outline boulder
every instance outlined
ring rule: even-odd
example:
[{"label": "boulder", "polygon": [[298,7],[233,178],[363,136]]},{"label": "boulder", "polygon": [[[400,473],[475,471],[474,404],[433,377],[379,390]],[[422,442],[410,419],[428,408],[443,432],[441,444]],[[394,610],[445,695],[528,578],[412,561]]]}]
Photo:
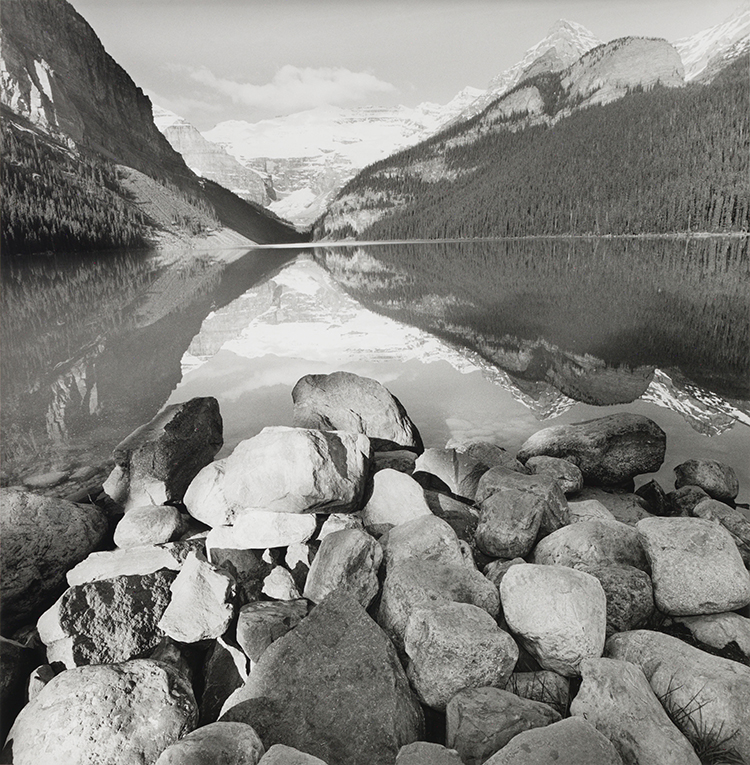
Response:
[{"label": "boulder", "polygon": [[491,582],[499,589],[502,580],[509,569],[512,565],[522,564],[526,562],[523,558],[518,557],[510,560],[496,560],[491,562],[484,567],[483,572],[485,576]]},{"label": "boulder", "polygon": [[410,476],[391,469],[384,469],[374,474],[372,492],[363,510],[362,518],[366,531],[378,537],[395,526],[423,515],[431,515],[422,487]]},{"label": "boulder", "polygon": [[187,559],[171,586],[171,599],[159,622],[159,627],[166,635],[182,643],[191,643],[219,637],[225,633],[234,614],[235,584],[229,576],[196,555],[192,553]]},{"label": "boulder", "polygon": [[297,749],[280,744],[275,744],[269,748],[264,756],[260,760],[258,765],[328,765],[324,761],[310,754],[302,752]]},{"label": "boulder", "polygon": [[9,735],[3,755],[11,755],[14,765],[58,765],[62,763],[95,763],[99,765],[122,765],[126,763],[153,763],[166,748],[193,729],[197,721],[197,709],[192,690],[184,678],[169,665],[147,659],[115,664],[102,664],[71,669],[62,672],[44,686],[38,694],[20,713]]},{"label": "boulder", "polygon": [[251,726],[238,722],[214,722],[191,732],[165,749],[154,765],[257,765],[265,752],[262,742]]},{"label": "boulder", "polygon": [[516,736],[502,749],[486,761],[486,765],[624,765],[613,744],[589,723],[577,717],[571,717],[547,726],[524,731]]},{"label": "boulder", "polygon": [[232,692],[244,685],[248,675],[247,658],[241,650],[231,643],[220,638],[214,641],[203,664],[203,691],[200,702],[200,724],[205,725],[215,722],[218,718],[224,704]]},{"label": "boulder", "polygon": [[730,466],[714,460],[706,459],[691,459],[675,467],[675,489],[679,489],[684,486],[691,485],[700,487],[712,498],[720,501],[731,502],[736,498],[739,492],[739,483],[734,471]]},{"label": "boulder", "polygon": [[211,527],[218,527],[233,524],[238,509],[231,505],[224,492],[224,481],[227,459],[225,458],[210,463],[200,470],[186,490],[183,501],[191,517]]},{"label": "boulder", "polygon": [[609,491],[600,487],[586,485],[576,496],[576,501],[597,500],[613,515],[615,520],[634,526],[641,519],[651,517],[644,499],[635,493],[619,491]]},{"label": "boulder", "polygon": [[581,659],[601,657],[606,635],[606,597],[598,580],[585,572],[565,567],[528,564],[519,564],[510,568],[501,582],[500,593],[504,615],[510,630],[518,636],[524,646],[539,662],[543,668],[552,670],[566,676],[576,676]]},{"label": "boulder", "polygon": [[258,661],[265,650],[276,640],[298,625],[307,616],[308,604],[303,598],[286,602],[282,601],[260,602],[249,604],[240,609],[237,625],[237,641],[248,658],[254,663]]},{"label": "boulder", "polygon": [[459,539],[473,544],[476,529],[479,519],[479,512],[473,506],[436,491],[424,490],[424,497],[431,512],[436,516],[447,522],[453,529]]},{"label": "boulder", "polygon": [[233,525],[214,527],[207,535],[206,544],[208,551],[214,548],[225,549],[248,549],[261,550],[287,546],[308,541],[313,535],[316,529],[316,515],[252,510],[237,516]]},{"label": "boulder", "polygon": [[458,754],[455,750],[447,748],[439,744],[422,741],[418,741],[404,746],[399,750],[395,765],[462,765],[462,761]]},{"label": "boulder", "polygon": [[363,434],[372,440],[375,450],[389,450],[400,447],[407,447],[421,453],[423,447],[419,432],[398,399],[377,381],[348,372],[339,371],[326,375],[306,375],[297,382],[292,391],[294,405],[293,420],[295,426],[324,430],[340,430]]},{"label": "boulder", "polygon": [[489,469],[480,479],[476,494],[476,500],[480,510],[480,517],[475,536],[476,546],[483,552],[493,557],[509,558],[526,556],[533,546],[539,534],[548,534],[568,523],[569,519],[566,499],[555,480],[546,475],[526,476],[501,467]]},{"label": "boulder", "polygon": [[594,726],[614,744],[624,762],[642,765],[700,765],[700,761],[689,742],[668,717],[640,668],[632,663],[608,658],[582,660],[580,667],[582,682],[579,690],[571,705],[571,714],[583,718]]},{"label": "boulder", "polygon": [[525,466],[534,474],[540,474],[547,475],[556,481],[565,495],[569,496],[578,492],[583,488],[583,474],[577,465],[567,460],[550,456],[540,455],[528,459]]},{"label": "boulder", "polygon": [[540,541],[533,550],[528,562],[546,565],[557,565],[586,569],[593,566],[612,565],[623,565],[648,570],[649,566],[637,530],[631,526],[615,521],[604,521],[592,520],[578,522],[557,530]]},{"label": "boulder", "polygon": [[115,467],[104,485],[105,492],[127,510],[147,505],[161,505],[169,501],[181,501],[190,483],[203,467],[210,463],[223,444],[223,425],[217,400],[212,397],[203,397],[166,407],[148,423],[134,431],[116,447],[113,453]]},{"label": "boulder", "polygon": [[655,422],[641,415],[619,413],[584,422],[547,428],[532,435],[522,446],[517,456],[521,462],[526,463],[529,458],[542,455],[562,458],[574,463],[579,467],[587,483],[606,485],[622,484],[640,474],[658,471],[663,462],[666,448],[666,434]]},{"label": "boulder", "polygon": [[532,472],[504,448],[494,443],[483,441],[475,441],[455,442],[451,441],[447,444],[447,448],[454,448],[459,452],[465,454],[488,468],[503,467],[525,475]]},{"label": "boulder", "polygon": [[581,500],[569,501],[569,507],[570,523],[572,524],[584,521],[616,521],[615,517],[609,509],[601,502],[595,499]]},{"label": "boulder", "polygon": [[548,705],[521,698],[511,692],[492,687],[463,689],[453,696],[446,707],[446,745],[457,750],[464,765],[481,765],[492,755],[501,749],[514,737],[523,731],[559,722],[561,715]]},{"label": "boulder", "polygon": [[382,548],[372,536],[359,529],[347,529],[330,534],[324,538],[308,573],[303,594],[307,600],[318,603],[334,592],[343,592],[355,598],[366,609],[379,591],[378,573],[383,557]]},{"label": "boulder", "polygon": [[453,602],[432,607],[417,609],[409,617],[404,635],[404,648],[408,658],[407,675],[422,703],[438,711],[444,711],[447,703],[461,688],[504,687],[518,659],[518,647],[510,636],[498,627],[494,619],[483,610],[470,604]]},{"label": "boulder", "polygon": [[423,732],[423,714],[412,692],[392,645],[387,637],[353,598],[345,595],[333,595],[320,604],[295,628],[269,646],[254,667],[245,686],[230,698],[222,720],[246,722],[257,731],[266,747],[281,743],[309,753],[332,765],[354,765],[362,762],[363,752],[372,765],[392,765],[400,748],[420,738]]},{"label": "boulder", "polygon": [[102,540],[107,530],[107,519],[96,506],[76,504],[68,501],[44,497],[13,489],[3,489],[0,493],[0,535],[2,539],[0,550],[0,602],[3,630],[7,633],[15,627],[34,620],[64,588],[66,572],[85,558]]},{"label": "boulder", "polygon": [[750,603],[750,575],[729,532],[717,523],[697,518],[650,518],[641,521],[636,525],[651,566],[655,601],[658,609],[667,615],[695,615],[724,612],[740,608]]},{"label": "boulder", "polygon": [[726,761],[750,762],[750,668],[736,662],[711,655],[674,637],[647,630],[637,630],[614,635],[607,640],[606,655],[611,658],[631,662],[641,668],[662,705],[681,731],[696,748],[707,743],[720,744],[727,757]]},{"label": "boulder", "polygon": [[550,706],[562,716],[568,716],[570,695],[570,679],[550,670],[538,670],[540,671],[514,672],[506,683],[505,690],[509,691],[523,699],[539,702],[546,706]]},{"label": "boulder", "polygon": [[358,513],[347,514],[345,513],[333,513],[327,516],[317,535],[317,540],[321,541],[329,534],[346,529],[357,529],[364,530],[364,525]]},{"label": "boulder", "polygon": [[747,568],[750,568],[750,519],[737,509],[717,500],[707,499],[696,504],[692,511],[692,516],[720,523],[731,535]]},{"label": "boulder", "polygon": [[120,548],[132,548],[170,542],[178,539],[186,528],[186,523],[183,517],[176,508],[168,505],[148,506],[133,508],[126,513],[117,525],[114,534],[115,545]]},{"label": "boulder", "polygon": [[663,626],[664,630],[710,651],[750,666],[750,619],[734,612],[727,613],[696,616],[678,616],[667,619]]},{"label": "boulder", "polygon": [[607,602],[607,636],[617,632],[629,631],[647,625],[654,613],[653,585],[650,576],[640,569],[623,565],[604,565],[585,568],[587,572],[598,579],[605,593]]},{"label": "boulder", "polygon": [[264,581],[271,572],[274,565],[264,560],[262,551],[256,550],[215,547],[207,547],[206,552],[210,563],[220,570],[228,574],[235,582],[237,594],[237,602],[241,605],[259,600],[261,595]]},{"label": "boulder", "polygon": [[411,559],[434,560],[450,565],[464,563],[464,556],[457,536],[448,523],[433,515],[424,515],[395,527],[380,539],[383,546],[386,567],[396,562]]},{"label": "boulder", "polygon": [[177,575],[173,571],[164,569],[151,574],[122,576],[85,583],[69,588],[60,598],[38,621],[38,629],[41,640],[47,647],[48,663],[61,662],[68,668],[82,665],[120,662],[140,656],[157,645],[163,635],[158,625],[171,597],[170,586]]},{"label": "boulder", "polygon": [[432,607],[451,602],[469,603],[482,609],[495,618],[499,611],[499,597],[497,588],[476,570],[464,564],[448,565],[437,561],[417,560],[405,560],[394,564],[388,569],[382,590],[378,616],[378,622],[393,641],[399,651],[403,650],[403,639],[409,617],[417,608]]},{"label": "boulder", "polygon": [[474,499],[478,482],[482,474],[488,470],[487,466],[467,455],[459,452],[454,449],[441,449],[431,448],[424,451],[417,459],[414,466],[415,476],[419,473],[425,473],[438,478],[451,493],[472,500]]},{"label": "boulder", "polygon": [[675,490],[667,494],[668,510],[667,516],[677,516],[688,517],[693,515],[693,510],[697,505],[710,497],[703,489],[697,486],[688,485]]}]

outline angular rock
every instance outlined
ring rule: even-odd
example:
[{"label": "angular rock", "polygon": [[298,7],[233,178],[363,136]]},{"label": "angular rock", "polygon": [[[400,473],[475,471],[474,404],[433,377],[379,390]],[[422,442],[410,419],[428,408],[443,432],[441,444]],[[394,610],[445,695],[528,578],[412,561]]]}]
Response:
[{"label": "angular rock", "polygon": [[528,562],[545,565],[557,565],[586,569],[593,566],[612,565],[621,565],[630,566],[643,570],[648,570],[649,566],[637,531],[631,526],[615,521],[592,521],[583,521],[563,527],[538,542]]},{"label": "angular rock", "polygon": [[281,601],[251,603],[240,609],[237,626],[237,641],[249,659],[254,663],[258,661],[265,650],[276,640],[298,625],[307,616],[308,604],[304,598],[285,602]]},{"label": "angular rock", "polygon": [[69,588],[51,608],[39,618],[38,627],[40,638],[47,647],[48,663],[59,661],[69,668],[82,665],[120,662],[140,656],[157,645],[163,635],[158,625],[171,597],[170,586],[177,575],[172,570],[162,570],[143,576],[134,575],[90,582]]},{"label": "angular rock", "polygon": [[559,722],[561,715],[548,705],[521,698],[511,692],[492,687],[463,689],[453,696],[446,707],[446,745],[457,750],[464,765],[480,765],[492,755],[500,750],[514,737],[523,731]]},{"label": "angular rock", "polygon": [[711,498],[701,487],[691,485],[683,487],[667,494],[667,499],[669,511],[666,515],[687,517],[692,516],[694,508],[700,503]]},{"label": "angular rock", "polygon": [[582,684],[571,705],[571,714],[583,718],[594,726],[614,744],[624,762],[631,763],[661,765],[700,765],[700,761],[689,742],[670,720],[653,691],[642,670],[632,663],[606,658],[583,660],[580,666]]},{"label": "angular rock", "polygon": [[439,478],[451,493],[472,500],[474,499],[479,478],[490,468],[474,459],[453,449],[439,449],[431,448],[424,451],[415,462],[415,473],[420,472],[426,473]]},{"label": "angular rock", "polygon": [[455,750],[449,749],[439,744],[426,742],[422,741],[418,741],[407,745],[401,748],[397,756],[395,765],[462,765],[462,761],[458,754]]},{"label": "angular rock", "polygon": [[64,588],[66,571],[85,558],[99,544],[107,530],[107,520],[97,506],[76,504],[62,500],[39,496],[18,490],[4,489],[0,493],[0,535],[2,539],[0,550],[0,602],[3,630],[7,633],[15,627],[34,620]]},{"label": "angular rock", "polygon": [[621,413],[579,423],[546,428],[532,435],[522,446],[517,456],[524,464],[531,457],[544,455],[562,458],[574,463],[580,468],[586,482],[595,484],[612,485],[622,484],[640,474],[658,471],[663,462],[666,448],[666,433],[651,420],[641,415]]},{"label": "angular rock", "polygon": [[424,515],[431,515],[430,510],[425,499],[423,489],[412,477],[391,469],[384,469],[374,474],[372,493],[363,510],[362,519],[367,531],[376,536],[380,536],[394,526]]},{"label": "angular rock", "polygon": [[628,631],[646,626],[654,613],[653,585],[650,576],[642,570],[630,566],[614,565],[588,567],[586,571],[597,578],[605,592],[607,603],[607,636],[617,632]]},{"label": "angular rock", "polygon": [[161,505],[171,500],[181,501],[190,483],[203,467],[208,465],[223,445],[223,425],[217,400],[212,397],[203,397],[166,407],[149,422],[132,433],[116,447],[113,453],[115,467],[104,485],[104,489],[112,499],[124,506],[125,510],[147,505]]},{"label": "angular rock", "polygon": [[243,686],[248,676],[247,659],[243,651],[219,637],[213,644],[206,658],[203,668],[203,690],[200,703],[200,724],[205,725],[215,722],[218,718],[224,704],[232,692]]},{"label": "angular rock", "polygon": [[430,510],[434,515],[447,522],[453,529],[460,540],[473,543],[476,529],[479,519],[479,513],[476,508],[440,492],[425,490],[424,495]]},{"label": "angular rock", "polygon": [[265,752],[262,742],[251,726],[240,722],[214,722],[191,732],[165,749],[154,765],[241,765],[257,765]]},{"label": "angular rock", "polygon": [[550,669],[566,676],[576,676],[581,659],[600,657],[604,648],[606,629],[606,597],[598,580],[585,572],[565,567],[520,564],[510,568],[503,579],[500,588],[503,611],[510,630],[519,637],[525,648],[536,657],[543,668]]},{"label": "angular rock", "polygon": [[736,662],[711,655],[674,637],[647,630],[638,630],[614,635],[607,640],[606,653],[608,657],[630,662],[641,668],[662,705],[686,737],[692,741],[712,739],[722,742],[722,748],[726,754],[734,753],[735,761],[750,761],[750,668]]},{"label": "angular rock", "polygon": [[477,571],[466,565],[448,565],[436,561],[406,560],[394,564],[389,568],[383,585],[378,615],[378,622],[393,641],[399,651],[403,650],[403,639],[409,617],[418,608],[433,607],[452,602],[467,603],[477,606],[493,617],[497,616],[499,609],[499,597],[497,588]]},{"label": "angular rock", "polygon": [[544,727],[531,729],[518,734],[502,749],[486,761],[486,765],[624,765],[613,744],[589,723],[577,717],[571,717]]},{"label": "angular rock", "polygon": [[207,547],[206,552],[210,563],[226,573],[235,581],[237,592],[237,604],[243,604],[258,601],[261,595],[264,581],[271,572],[274,566],[263,559],[261,551],[255,550],[215,547]]},{"label": "angular rock", "polygon": [[731,502],[736,498],[739,492],[739,483],[733,468],[723,463],[708,459],[691,459],[675,467],[675,489],[679,489],[684,486],[691,485],[700,487],[712,498],[720,501]]},{"label": "angular rock", "polygon": [[122,765],[126,763],[153,763],[167,747],[193,729],[197,721],[197,709],[192,690],[183,677],[169,665],[149,660],[135,660],[117,664],[105,664],[68,669],[53,678],[21,712],[10,733],[2,756],[11,752],[14,765],[59,765],[63,763],[95,763],[99,765]]},{"label": "angular rock", "polygon": [[317,535],[317,540],[322,541],[328,534],[347,529],[357,529],[364,530],[364,525],[358,514],[333,513],[327,516]]},{"label": "angular rock", "polygon": [[268,597],[277,600],[286,601],[299,599],[300,595],[292,574],[285,568],[281,566],[275,566],[263,581],[262,593]]},{"label": "angular rock", "polygon": [[[349,596],[335,595],[320,604],[296,628],[274,642],[263,654],[253,669],[245,686],[231,698],[222,720],[247,722],[258,732],[265,746],[282,743],[312,754],[333,765],[361,764],[363,752],[372,765],[392,765],[400,748],[420,738],[423,730],[423,716],[390,641],[355,600]],[[317,702],[324,695],[325,703]]]},{"label": "angular rock", "polygon": [[576,496],[576,501],[591,500],[597,500],[614,516],[615,520],[634,526],[640,519],[652,517],[646,508],[646,503],[644,499],[636,494],[627,492],[608,491],[599,487],[591,486],[585,486]]},{"label": "angular rock", "polygon": [[421,453],[423,446],[419,432],[399,400],[377,381],[348,372],[339,371],[326,375],[306,375],[297,382],[292,391],[294,405],[293,422],[298,427],[326,430],[340,430],[363,434],[372,439],[375,450],[390,450],[396,447],[409,447]]},{"label": "angular rock", "polygon": [[567,460],[555,457],[541,455],[529,458],[526,463],[526,467],[534,474],[542,474],[547,475],[556,481],[566,496],[579,492],[583,487],[583,475],[577,465]]},{"label": "angular rock", "polygon": [[605,505],[598,500],[594,499],[569,501],[569,511],[571,524],[577,523],[583,521],[616,521],[615,517]]},{"label": "angular rock", "polygon": [[750,665],[750,619],[734,612],[696,616],[679,616],[668,619],[663,628],[679,637],[684,635],[692,642],[698,643],[698,647],[711,649],[728,658]]},{"label": "angular rock", "polygon": [[447,703],[461,688],[504,687],[518,659],[518,647],[510,636],[498,627],[494,619],[483,610],[473,605],[455,602],[415,610],[408,619],[404,635],[404,648],[408,659],[407,674],[412,686],[424,704],[439,711],[444,711]]},{"label": "angular rock", "polygon": [[569,711],[570,687],[570,679],[550,670],[541,670],[530,672],[514,672],[506,683],[505,690],[509,691],[523,699],[538,702],[555,710],[561,716],[567,716]]},{"label": "angular rock", "polygon": [[651,565],[655,601],[658,609],[667,615],[696,615],[731,611],[750,603],[750,575],[729,532],[717,523],[697,518],[651,518],[640,521],[637,526],[644,549]]},{"label": "angular rock", "polygon": [[310,754],[302,752],[297,749],[280,744],[275,744],[268,749],[266,753],[260,761],[258,765],[328,765],[324,761]]},{"label": "angular rock", "polygon": [[501,467],[491,469],[482,476],[477,487],[476,500],[480,508],[480,517],[475,536],[477,547],[487,555],[504,558],[525,557],[531,549],[540,533],[548,534],[568,523],[569,518],[566,500],[557,483],[547,475],[525,476]]},{"label": "angular rock", "polygon": [[333,533],[325,537],[310,568],[303,594],[307,600],[318,603],[334,592],[343,592],[355,598],[366,609],[379,590],[378,573],[383,557],[383,550],[376,540],[366,532],[356,529],[349,529]]},{"label": "angular rock", "polygon": [[433,515],[424,515],[395,527],[380,539],[383,548],[386,567],[396,562],[409,559],[435,560],[449,565],[464,563],[464,556],[460,546],[458,537],[448,523]]},{"label": "angular rock", "polygon": [[235,518],[235,525],[214,527],[208,534],[206,541],[207,549],[217,548],[224,549],[247,549],[264,550],[269,548],[284,547],[309,540],[315,532],[316,520],[314,515],[255,510],[246,512]]},{"label": "angular rock", "polygon": [[167,635],[175,640],[185,643],[192,643],[207,639],[217,638],[225,633],[234,614],[235,585],[231,578],[192,552],[187,559],[171,586],[171,599],[159,622],[159,628]]},{"label": "angular rock", "polygon": [[186,527],[186,523],[179,511],[174,507],[168,505],[148,506],[133,508],[126,513],[117,525],[114,534],[115,545],[119,548],[132,548],[166,543],[178,539]]},{"label": "angular rock", "polygon": [[731,535],[738,549],[746,567],[750,568],[750,520],[740,510],[729,506],[717,500],[707,499],[696,504],[692,511],[692,516],[720,523]]}]

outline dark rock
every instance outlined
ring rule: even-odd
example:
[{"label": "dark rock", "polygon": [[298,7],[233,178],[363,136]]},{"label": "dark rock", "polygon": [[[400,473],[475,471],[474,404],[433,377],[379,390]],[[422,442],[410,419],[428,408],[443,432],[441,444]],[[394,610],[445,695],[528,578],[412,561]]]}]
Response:
[{"label": "dark rock", "polygon": [[605,565],[586,568],[586,571],[597,578],[605,592],[607,603],[607,636],[617,632],[623,632],[646,626],[654,613],[653,586],[649,575],[638,568],[626,565]]},{"label": "dark rock", "polygon": [[717,461],[706,459],[691,459],[674,468],[675,476],[675,488],[679,489],[684,486],[691,485],[700,487],[711,497],[719,501],[732,502],[739,492],[739,482],[733,469],[729,466]]},{"label": "dark rock", "polygon": [[711,498],[701,487],[691,485],[680,488],[668,493],[667,496],[669,511],[666,515],[685,517],[692,516],[694,508],[700,503]]},{"label": "dark rock", "polygon": [[456,445],[455,449],[489,468],[498,467],[503,467],[524,474],[531,474],[530,470],[505,449],[493,443],[482,441]]},{"label": "dark rock", "polygon": [[0,733],[4,740],[15,718],[25,703],[25,685],[29,672],[33,669],[34,657],[34,652],[19,642],[0,637]]},{"label": "dark rock", "polygon": [[400,748],[420,738],[423,731],[423,716],[390,641],[353,598],[336,594],[320,604],[296,628],[274,642],[259,659],[243,688],[231,697],[222,720],[247,722],[258,732],[265,746],[282,743],[313,754],[331,765],[359,765],[365,752],[370,765],[392,765]]},{"label": "dark rock", "polygon": [[666,446],[666,435],[658,425],[644,416],[623,413],[574,424],[557,426],[539,431],[530,437],[522,446],[517,456],[520,461],[525,463],[530,457],[544,455],[564,458],[580,467],[586,482],[595,484],[614,485],[620,484],[640,474],[657,471],[663,463]]},{"label": "dark rock", "polygon": [[300,623],[308,614],[308,602],[304,599],[289,601],[260,602],[248,604],[240,610],[237,626],[237,641],[247,656],[254,663],[258,661],[265,650],[274,642]]},{"label": "dark rock", "polygon": [[479,519],[479,512],[470,505],[455,499],[443,493],[426,490],[424,494],[427,504],[432,513],[446,522],[453,528],[459,539],[473,543],[476,529]]},{"label": "dark rock", "polygon": [[499,589],[502,580],[511,566],[527,562],[522,558],[518,557],[508,560],[496,560],[491,562],[484,567],[483,572],[485,576],[491,582]]},{"label": "dark rock", "polygon": [[524,699],[539,702],[553,708],[563,717],[568,715],[570,695],[570,679],[550,670],[539,670],[537,671],[522,671],[513,673],[506,684],[505,689]]},{"label": "dark rock", "polygon": [[231,694],[243,685],[248,676],[246,655],[239,649],[220,638],[213,642],[212,646],[206,658],[203,670],[203,691],[200,702],[200,724],[205,725],[215,722],[219,716],[223,705]]},{"label": "dark rock", "polygon": [[363,434],[370,438],[376,450],[389,450],[400,447],[409,447],[420,453],[423,448],[421,436],[398,399],[377,381],[351,373],[339,371],[328,375],[306,375],[297,382],[292,392],[294,407],[293,420],[295,426],[325,430],[339,430]]},{"label": "dark rock", "polygon": [[230,575],[236,583],[238,603],[242,604],[254,602],[260,599],[264,580],[271,572],[273,565],[263,560],[262,551],[256,550],[213,547],[207,550],[209,561],[220,570],[224,571]]},{"label": "dark rock", "polygon": [[480,478],[489,468],[475,459],[454,449],[439,449],[431,448],[424,451],[418,458],[415,464],[415,478],[418,473],[425,473],[433,475],[442,481],[451,493],[470,500],[474,499],[478,482]]},{"label": "dark rock", "polygon": [[658,516],[667,516],[672,514],[671,512],[669,499],[660,484],[655,480],[651,480],[640,487],[634,492],[646,502],[646,509],[652,514]]},{"label": "dark rock", "polygon": [[695,616],[679,616],[667,618],[660,626],[661,630],[711,653],[750,665],[750,619],[734,612]]},{"label": "dark rock", "polygon": [[373,472],[388,468],[411,475],[414,471],[415,462],[417,458],[417,453],[404,449],[391,451],[376,451],[373,455],[372,468]]}]

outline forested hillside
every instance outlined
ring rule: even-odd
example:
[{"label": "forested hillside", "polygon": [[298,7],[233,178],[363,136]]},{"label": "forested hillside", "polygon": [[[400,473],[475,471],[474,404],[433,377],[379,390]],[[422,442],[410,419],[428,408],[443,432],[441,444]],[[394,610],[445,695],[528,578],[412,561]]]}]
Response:
[{"label": "forested hillside", "polygon": [[[614,103],[582,109],[550,125],[540,124],[514,130],[498,129],[476,134],[475,125],[481,115],[367,169],[344,188],[339,198],[353,197],[371,222],[363,227],[339,228],[338,236],[355,233],[362,239],[436,238],[584,234],[607,235],[696,231],[747,231],[750,226],[750,191],[748,183],[750,140],[750,89],[747,55],[736,61],[710,84],[632,92]],[[554,84],[547,75],[536,83],[544,97],[546,110],[554,111],[558,93]],[[439,162],[443,171],[431,174],[424,169]]]}]

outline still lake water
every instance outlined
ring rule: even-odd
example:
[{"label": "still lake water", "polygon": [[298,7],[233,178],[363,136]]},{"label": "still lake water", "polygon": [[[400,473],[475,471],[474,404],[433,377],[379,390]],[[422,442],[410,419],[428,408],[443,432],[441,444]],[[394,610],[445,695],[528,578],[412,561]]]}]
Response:
[{"label": "still lake water", "polygon": [[[89,473],[88,482],[104,474],[114,445],[163,406],[199,395],[217,396],[224,417],[225,445],[220,457],[267,425],[292,423],[291,388],[301,375],[345,369],[380,380],[399,397],[430,447],[482,437],[515,451],[532,432],[548,425],[578,421],[617,411],[639,412],[652,418],[669,434],[665,467],[655,476],[666,490],[672,489],[673,467],[689,457],[707,456],[733,465],[741,480],[740,502],[750,501],[750,259],[747,240],[695,239],[687,243],[659,240],[492,241],[237,251],[187,252],[178,260],[147,252],[33,258],[3,263],[1,426],[2,485],[14,485],[49,471]],[[69,482],[51,491],[63,495],[76,486]]]}]

